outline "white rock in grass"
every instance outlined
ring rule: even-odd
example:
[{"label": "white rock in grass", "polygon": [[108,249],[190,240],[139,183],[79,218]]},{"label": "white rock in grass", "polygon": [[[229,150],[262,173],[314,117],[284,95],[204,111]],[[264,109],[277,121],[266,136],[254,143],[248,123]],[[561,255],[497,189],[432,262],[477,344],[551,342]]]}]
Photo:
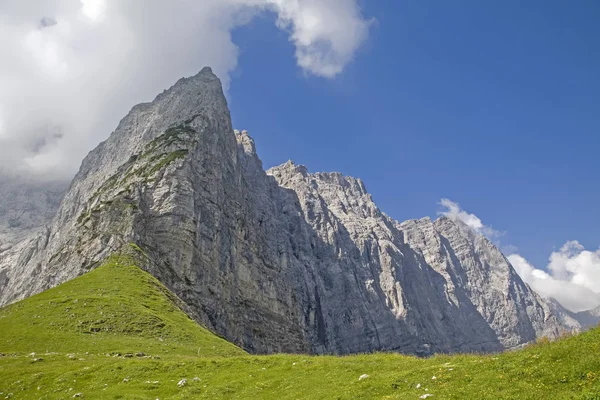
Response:
[{"label": "white rock in grass", "polygon": [[184,387],[187,383],[187,379],[183,378],[185,379],[181,379],[178,383],[178,387]]},{"label": "white rock in grass", "polygon": [[422,386],[421,385],[420,383],[416,385],[417,390],[418,389]]},{"label": "white rock in grass", "polygon": [[435,380],[437,379],[436,376],[431,376],[433,377],[430,379]]},{"label": "white rock in grass", "polygon": [[365,379],[369,377],[369,376],[368,374],[364,374],[359,377],[359,381]]},{"label": "white rock in grass", "polygon": [[433,396],[433,394],[426,394],[422,395],[418,398],[423,399],[427,399],[429,397]]},{"label": "white rock in grass", "polygon": [[198,377],[196,377],[192,380],[195,382],[199,382],[202,380]]}]

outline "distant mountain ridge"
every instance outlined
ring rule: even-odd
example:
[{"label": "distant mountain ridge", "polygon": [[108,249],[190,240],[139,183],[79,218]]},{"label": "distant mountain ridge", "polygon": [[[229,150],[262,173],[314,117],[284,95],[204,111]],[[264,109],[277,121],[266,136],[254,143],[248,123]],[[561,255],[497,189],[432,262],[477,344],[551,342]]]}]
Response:
[{"label": "distant mountain ridge", "polygon": [[542,299],[518,276],[506,258],[490,241],[449,218],[413,220],[399,223],[378,210],[362,181],[335,173],[310,174],[306,168],[289,162],[265,172],[257,155],[253,139],[244,131],[234,131],[219,79],[207,67],[194,77],[182,79],[151,102],[135,106],[111,135],[85,158],[51,225],[43,234],[27,239],[0,254],[0,305],[10,303],[75,277],[101,264],[107,257],[133,242],[147,253],[144,268],[180,297],[202,324],[248,351],[257,353],[302,352],[343,354],[386,350],[426,355],[435,352],[497,351],[517,347],[543,336],[553,338],[584,325],[576,319],[567,321],[559,306]]},{"label": "distant mountain ridge", "polygon": [[16,176],[4,177],[0,176],[0,251],[26,238],[52,220],[55,215],[64,194],[68,186],[67,182],[56,181],[52,182],[41,182]]}]

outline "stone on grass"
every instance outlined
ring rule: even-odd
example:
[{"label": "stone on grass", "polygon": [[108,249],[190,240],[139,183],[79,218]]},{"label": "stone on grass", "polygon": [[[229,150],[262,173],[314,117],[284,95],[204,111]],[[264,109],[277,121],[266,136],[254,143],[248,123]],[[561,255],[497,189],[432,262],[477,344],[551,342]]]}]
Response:
[{"label": "stone on grass", "polygon": [[365,379],[369,377],[369,376],[368,374],[364,374],[359,377],[359,381]]}]

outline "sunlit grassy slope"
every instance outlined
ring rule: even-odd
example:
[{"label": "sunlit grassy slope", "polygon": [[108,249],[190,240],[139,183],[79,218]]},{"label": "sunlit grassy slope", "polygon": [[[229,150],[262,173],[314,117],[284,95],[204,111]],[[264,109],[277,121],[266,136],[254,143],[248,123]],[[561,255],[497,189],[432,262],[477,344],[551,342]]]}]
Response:
[{"label": "sunlit grassy slope", "polygon": [[439,356],[423,359],[392,354],[376,354],[345,357],[314,357],[297,355],[251,356],[196,324],[177,307],[178,300],[155,279],[135,266],[131,258],[114,256],[102,267],[56,288],[0,310],[0,398],[45,399],[95,398],[106,399],[418,399],[430,394],[430,399],[600,399],[600,330],[596,329],[555,343],[536,344],[521,351],[495,355]]}]

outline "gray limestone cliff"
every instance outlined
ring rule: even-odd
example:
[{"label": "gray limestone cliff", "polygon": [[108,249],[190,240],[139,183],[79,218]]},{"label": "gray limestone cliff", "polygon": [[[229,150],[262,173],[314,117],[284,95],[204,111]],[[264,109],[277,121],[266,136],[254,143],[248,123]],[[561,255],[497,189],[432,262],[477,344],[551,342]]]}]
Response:
[{"label": "gray limestone cliff", "polygon": [[343,354],[387,350],[426,355],[434,352],[495,351],[520,346],[541,336],[555,337],[573,327],[565,325],[553,308],[522,281],[502,253],[484,237],[473,234],[465,225],[447,218],[414,220],[400,223],[380,212],[360,180],[333,173],[310,174],[305,167],[290,162],[265,172],[251,137],[244,131],[234,131],[219,79],[207,67],[194,77],[182,79],[152,102],[135,106],[109,137],[85,158],[51,225],[42,234],[28,238],[0,254],[0,304],[7,304],[56,285],[92,269],[111,253],[134,245],[144,251],[144,267],[186,302],[189,313],[205,326],[253,353],[302,352]]}]

